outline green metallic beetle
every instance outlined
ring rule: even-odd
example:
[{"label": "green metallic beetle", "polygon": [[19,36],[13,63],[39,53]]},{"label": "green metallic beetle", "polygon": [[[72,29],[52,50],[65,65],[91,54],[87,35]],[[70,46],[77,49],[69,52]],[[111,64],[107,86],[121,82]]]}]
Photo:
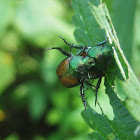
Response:
[{"label": "green metallic beetle", "polygon": [[[60,37],[61,38],[63,39],[66,44],[70,46],[70,52],[68,53],[60,47],[55,47],[46,49],[46,50],[55,49],[59,50],[63,55],[67,56],[67,58],[62,61],[58,66],[56,72],[58,77],[60,81],[63,86],[69,88],[74,87],[81,84],[80,90],[80,94],[82,98],[84,105],[86,111],[86,102],[84,98],[84,83],[90,86],[96,87],[95,88],[95,96],[96,94],[95,102],[95,106],[97,101],[97,95],[99,87],[100,89],[100,84],[103,76],[105,76],[106,71],[110,61],[113,55],[113,51],[112,47],[108,46],[104,46],[104,44],[108,41],[106,40],[104,41],[99,43],[95,46],[93,47],[81,46],[68,43],[64,38]],[[89,82],[90,79],[99,79],[96,86],[95,86],[90,83]],[[80,49],[75,56],[71,53],[71,48],[73,48]]]}]

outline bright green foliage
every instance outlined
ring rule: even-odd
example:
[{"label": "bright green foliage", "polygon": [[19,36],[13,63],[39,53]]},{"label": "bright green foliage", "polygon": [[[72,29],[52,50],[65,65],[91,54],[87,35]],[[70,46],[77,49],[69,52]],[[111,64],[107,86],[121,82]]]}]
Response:
[{"label": "bright green foliage", "polygon": [[[99,30],[100,27],[99,26],[95,20],[95,19],[91,11],[87,0],[83,1],[83,0],[82,1],[78,0],[74,0],[73,2],[72,0],[72,4],[73,8],[75,11],[76,12],[73,18],[73,20],[74,24],[79,28],[76,28],[75,33],[75,37],[78,42],[88,46],[94,46],[98,43],[106,39],[103,37],[105,36],[105,32],[103,30]],[[92,3],[97,5],[99,4],[99,0],[95,1],[96,0],[92,0]],[[90,27],[89,25],[90,23]]]},{"label": "bright green foliage", "polygon": [[[110,99],[110,103],[113,109],[114,114],[114,118],[111,122],[104,114],[102,109],[102,115],[97,114],[96,112],[89,107],[88,111],[83,111],[82,114],[84,118],[93,130],[97,130],[91,134],[90,133],[91,140],[93,136],[93,138],[102,137],[101,139],[114,139],[114,138],[122,140],[127,139],[131,140],[132,139],[140,139],[134,135],[134,131],[139,123],[134,120],[132,116],[138,121],[140,121],[139,113],[140,103],[140,86],[137,80],[120,47],[119,40],[118,42],[117,34],[114,28],[110,18],[109,13],[105,4],[101,4],[96,7],[95,0],[87,1],[83,0],[79,1],[77,0],[73,0],[73,8],[75,9],[75,13],[74,20],[77,27],[75,34],[76,38],[79,43],[82,43],[87,45],[96,43],[100,37],[100,42],[104,39],[100,36],[100,32],[105,31],[110,43],[114,46],[114,61],[112,60],[112,64],[108,69],[105,82],[106,92]],[[123,86],[123,90],[117,90],[117,94],[115,90],[114,80],[119,83],[119,87]],[[124,95],[128,98],[124,102],[119,99],[117,95]],[[123,81],[117,79],[115,80],[115,76],[121,79],[123,78]],[[97,35],[99,38],[95,41],[93,40],[94,36],[96,39]],[[101,29],[96,25],[96,21],[101,28]],[[96,0],[97,4],[100,1]],[[124,103],[127,103],[125,108]],[[84,37],[87,41],[85,43]],[[88,19],[88,22],[84,22]],[[78,23],[77,20],[81,20]],[[103,127],[105,129],[103,132]],[[129,111],[131,114],[130,116]]]},{"label": "bright green foliage", "polygon": [[[134,113],[134,112],[131,106],[132,106],[131,102],[137,102],[137,108],[139,108],[140,102],[140,86],[137,79],[136,78],[132,70],[123,53],[121,49],[120,48],[119,41],[118,43],[118,38],[117,38],[115,30],[111,22],[111,20],[109,16],[109,14],[105,5],[105,4],[101,5],[100,5],[98,10],[95,8],[92,7],[95,12],[94,15],[97,11],[99,12],[100,16],[99,14],[96,18],[100,25],[100,26],[106,30],[106,33],[109,33],[108,37],[114,41],[116,47],[115,48],[117,51],[118,55],[115,53],[114,53],[116,61],[118,65],[118,66],[122,72],[121,73],[123,76],[124,77],[129,78],[125,81],[127,82],[122,82],[122,87],[125,87],[126,89],[124,92],[128,98],[129,101],[126,101],[128,106],[128,109],[131,113],[131,111],[135,114],[132,114],[135,118],[136,120],[140,121],[140,119],[139,115],[137,116],[136,114],[140,114],[139,110],[136,110],[138,111]],[[101,25],[100,23],[105,23],[102,21],[106,21],[106,26]],[[109,22],[107,22],[107,18],[106,20],[105,15],[109,20]],[[110,27],[111,25],[112,29],[112,31],[109,27],[108,29],[107,26]],[[108,77],[107,75],[108,79],[112,79],[112,77]],[[126,67],[128,67],[128,71],[127,73]],[[123,73],[127,74],[124,76]],[[119,59],[121,61],[118,61],[118,57]],[[129,90],[127,88],[129,87]],[[128,104],[130,103],[131,105]],[[128,91],[126,91],[127,89]],[[103,15],[105,16],[102,16]]]},{"label": "bright green foliage", "polygon": [[100,4],[98,7],[98,8],[95,6],[91,5],[91,8],[93,13],[95,17],[95,18],[101,27],[105,30],[106,34],[106,35],[108,38],[111,45],[113,41],[114,43],[117,47],[115,47],[114,54],[115,59],[118,66],[120,70],[122,77],[126,80],[128,77],[128,70],[127,65],[124,59],[125,59],[123,55],[123,53],[120,47],[120,45],[117,37],[116,32],[114,28],[112,23],[111,22],[110,16],[108,12],[108,10],[105,4]]},{"label": "bright green foliage", "polygon": [[[63,1],[57,0],[0,0],[0,140],[45,140],[45,139],[49,140],[76,139],[76,138],[81,140],[81,136],[85,140],[86,138],[82,136],[88,131],[88,127],[83,120],[79,112],[81,112],[83,106],[79,94],[79,88],[70,89],[68,90],[61,86],[57,77],[56,72],[57,65],[65,58],[58,52],[47,52],[45,49],[49,47],[60,46],[66,50],[69,48],[64,46],[64,42],[57,36],[61,35],[71,42],[75,41],[73,36],[74,26],[71,20],[73,13],[70,5],[70,1],[64,0]],[[83,134],[80,134],[82,130]]]},{"label": "bright green foliage", "polygon": [[[108,27],[108,21],[104,16],[104,23],[100,25],[98,18],[94,19],[96,8],[100,14],[101,7],[97,8],[101,0],[73,0],[73,10],[69,0],[0,0],[0,140],[65,140],[88,140],[87,132],[89,134],[89,138],[93,140],[112,139],[118,138],[119,139],[124,138],[127,134],[131,139],[135,129],[136,129],[134,134],[138,136],[140,127],[135,120],[139,121],[140,104],[139,89],[139,84],[129,65],[122,54],[115,42],[113,45],[115,49],[114,53],[116,58],[112,59],[111,64],[107,72],[106,79],[103,78],[98,94],[98,98],[102,111],[97,103],[95,108],[94,91],[88,87],[85,88],[85,98],[90,105],[86,111],[82,111],[82,117],[80,113],[84,108],[79,93],[79,86],[69,89],[62,87],[55,72],[58,65],[65,58],[59,51],[47,51],[43,49],[60,46],[68,52],[69,48],[65,44],[58,36],[62,36],[70,43],[83,45],[94,46],[105,39],[106,33],[109,29],[103,30],[102,27]],[[109,12],[113,18],[112,22],[117,32],[121,46],[126,56],[130,61],[137,76],[140,80],[140,54],[140,38],[139,40],[140,32],[140,15],[140,3],[137,3],[137,12],[135,8],[137,0],[103,0],[107,5]],[[134,31],[132,26],[135,20],[136,30]],[[75,13],[73,20],[76,26],[72,23],[72,18],[75,9]],[[75,28],[75,37],[78,43],[74,39],[73,33]],[[77,49],[72,49],[75,56]],[[136,18],[134,21],[134,11],[136,11]],[[132,44],[136,44],[136,47],[131,48]],[[112,40],[111,34],[108,34],[109,38]],[[121,81],[127,78],[127,82]],[[101,13],[104,14],[105,7]],[[111,21],[109,27],[112,29]],[[116,74],[118,78],[114,81]],[[92,83],[96,85],[96,80]],[[89,5],[90,2],[94,5]],[[127,16],[124,19],[123,15]],[[120,99],[116,96],[119,95]]]}]

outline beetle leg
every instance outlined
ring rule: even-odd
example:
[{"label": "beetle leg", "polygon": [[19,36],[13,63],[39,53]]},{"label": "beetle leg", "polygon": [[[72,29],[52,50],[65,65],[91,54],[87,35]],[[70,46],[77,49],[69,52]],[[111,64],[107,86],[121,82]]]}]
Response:
[{"label": "beetle leg", "polygon": [[104,44],[108,42],[107,38],[106,36],[106,40],[103,41],[98,43],[96,46],[104,45]]},{"label": "beetle leg", "polygon": [[80,89],[80,93],[82,100],[82,102],[84,103],[85,111],[86,109],[86,102],[84,98],[84,80],[83,82],[82,80]]},{"label": "beetle leg", "polygon": [[56,49],[60,51],[62,54],[67,56],[70,57],[71,55],[72,54],[68,53],[60,47],[54,47],[52,48],[48,48],[44,50],[47,50]]},{"label": "beetle leg", "polygon": [[85,51],[88,47],[86,46],[85,45],[82,49],[77,52],[76,56]]},{"label": "beetle leg", "polygon": [[63,37],[59,36],[66,44],[70,46],[70,51],[71,53],[71,48],[82,49],[85,47],[83,46],[72,44],[67,42]]},{"label": "beetle leg", "polygon": [[86,80],[85,83],[86,85],[95,87],[95,88],[97,87],[91,84],[91,83]]},{"label": "beetle leg", "polygon": [[95,93],[95,105],[96,107],[97,100],[97,96],[98,90],[100,87],[101,82],[102,78],[103,77],[100,77],[97,83]]}]

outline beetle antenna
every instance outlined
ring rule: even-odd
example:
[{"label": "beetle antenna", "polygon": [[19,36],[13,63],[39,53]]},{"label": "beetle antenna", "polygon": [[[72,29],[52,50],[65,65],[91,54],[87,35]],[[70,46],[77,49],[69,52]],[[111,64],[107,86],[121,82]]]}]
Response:
[{"label": "beetle antenna", "polygon": [[96,107],[97,100],[97,96],[98,90],[100,87],[101,82],[102,78],[103,77],[99,78],[99,79],[96,86],[96,88],[95,92],[96,90],[95,95],[95,105]]},{"label": "beetle antenna", "polygon": [[71,56],[71,53],[68,53],[60,47],[54,47],[45,49],[46,50],[56,49],[60,51],[63,55],[65,55],[69,57]]}]

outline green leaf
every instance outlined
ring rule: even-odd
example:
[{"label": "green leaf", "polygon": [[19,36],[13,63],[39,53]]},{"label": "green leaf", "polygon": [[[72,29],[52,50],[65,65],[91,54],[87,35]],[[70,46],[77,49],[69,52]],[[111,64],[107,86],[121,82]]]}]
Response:
[{"label": "green leaf", "polygon": [[104,138],[96,131],[95,131],[89,134],[89,136],[90,140],[104,140]]},{"label": "green leaf", "polygon": [[122,48],[127,59],[130,64],[133,64],[132,59],[134,43],[135,36],[134,35],[134,23],[136,8],[137,0],[113,0],[112,5],[112,12],[113,10],[112,16],[112,20],[119,39],[120,45],[121,43],[121,48]]},{"label": "green leaf", "polygon": [[113,41],[115,45],[116,46],[114,50],[114,56],[117,64],[119,68],[123,78],[126,80],[128,77],[128,71],[126,61],[123,53],[120,47],[119,41],[117,36],[116,33],[116,32],[112,23],[111,20],[108,10],[105,4],[101,4],[97,7],[91,4],[90,3],[92,11],[94,16],[98,23],[101,27],[103,29],[106,31],[106,35],[108,38],[111,45]]},{"label": "green leaf", "polygon": [[114,119],[112,121],[110,120],[105,116],[103,112],[102,111],[102,115],[98,114],[91,108],[89,106],[87,110],[82,112],[82,115],[85,120],[91,128],[99,133],[104,139],[108,139],[111,137],[112,137],[111,139],[118,139],[122,140],[127,139],[127,140],[136,139],[136,140],[139,138],[134,136],[134,131],[136,127],[139,123],[138,123],[132,118],[127,110],[120,101],[117,97],[116,93],[114,93],[114,91],[106,79],[105,83],[107,88],[106,87],[106,92],[109,93],[110,102],[113,108],[115,118],[114,116]]},{"label": "green leaf", "polygon": [[108,136],[112,134],[115,136],[113,137],[117,137],[113,131],[113,130],[110,124],[109,125],[109,120],[107,119],[105,115],[101,115],[95,112],[92,108],[88,107],[88,108],[87,110],[82,112],[82,115],[85,120],[87,123],[93,130],[98,132],[104,139],[108,139]]},{"label": "green leaf", "polygon": [[124,105],[123,107],[123,102],[118,98],[116,93],[114,89],[109,82],[109,81],[106,77],[105,84],[106,88],[106,92],[108,95],[110,99],[110,102],[113,108],[114,116],[115,116],[112,122],[111,121],[111,125],[114,130],[117,134],[120,139],[136,139],[138,138],[134,137],[134,131],[136,128],[136,127],[139,123],[135,121],[129,113],[127,109],[126,109]]},{"label": "green leaf", "polygon": [[[116,32],[110,18],[108,10],[105,4],[101,4],[97,7],[92,5],[93,13],[95,16],[97,21],[101,27],[101,28],[105,29],[106,33],[111,40],[110,42],[114,41],[116,52],[114,49],[114,54],[116,62],[120,70],[123,77],[126,81],[124,82],[118,82],[122,85],[121,86],[125,88],[124,93],[128,99],[126,102],[127,107],[128,109],[135,118],[136,120],[140,121],[140,118],[138,114],[140,114],[140,110],[137,110],[137,112],[135,108],[132,107],[134,106],[137,108],[139,108],[140,104],[140,86],[138,81],[129,64],[124,55],[122,50],[121,50],[119,42],[117,36]],[[111,82],[111,80],[113,78],[107,75],[106,75]],[[128,66],[128,71],[127,69]],[[113,83],[109,83],[111,84]]]},{"label": "green leaf", "polygon": [[[78,42],[82,44],[90,46],[94,46],[98,43],[104,40],[105,40],[105,32],[102,30],[101,30],[99,26],[95,20],[95,19],[90,9],[90,7],[87,0],[83,1],[85,0],[73,0],[72,3],[73,8],[76,12],[73,18],[73,21],[77,27],[75,31],[75,37]],[[94,4],[97,5],[99,4],[99,0],[96,1],[92,0],[93,5]]]},{"label": "green leaf", "polygon": [[[111,106],[112,106],[114,114],[114,120],[109,120],[104,114],[104,110],[102,110],[102,116],[89,107],[87,110],[82,112],[82,115],[85,120],[93,130],[98,132],[104,139],[118,139],[122,140],[127,139],[129,140],[134,139],[140,139],[134,136],[134,131],[139,123],[137,122],[140,118],[138,114],[140,114],[138,109],[140,106],[140,87],[139,83],[134,74],[121,49],[117,35],[117,34],[113,25],[107,8],[105,4],[98,4],[99,1],[87,0],[73,0],[72,3],[75,13],[73,20],[77,27],[75,32],[75,36],[78,42],[87,46],[91,45],[93,46],[98,43],[102,41],[104,37],[104,30],[109,40],[109,42],[114,48],[114,60],[112,60],[111,65],[108,69],[111,73],[107,72],[105,81],[106,91],[109,97]],[[119,83],[123,90],[118,90],[116,94],[116,88],[114,85],[114,81]],[[124,103],[119,98],[119,94],[124,94],[127,98]],[[129,113],[130,112],[137,121],[135,121]],[[90,3],[91,10],[89,7],[88,2]],[[115,78],[116,75],[119,79]]]}]

